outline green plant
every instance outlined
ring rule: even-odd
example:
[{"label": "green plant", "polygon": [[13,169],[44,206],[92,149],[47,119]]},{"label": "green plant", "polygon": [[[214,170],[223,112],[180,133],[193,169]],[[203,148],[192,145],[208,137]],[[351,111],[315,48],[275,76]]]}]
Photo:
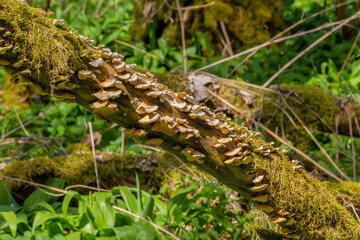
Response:
[{"label": "green plant", "polygon": [[[141,191],[138,176],[137,179],[137,188],[122,186],[116,187],[107,192],[95,192],[88,195],[81,195],[76,191],[68,190],[62,199],[52,190],[36,190],[25,200],[22,206],[17,204],[4,184],[0,180],[0,239],[79,239],[171,239],[172,237],[159,230],[167,228],[169,232],[185,239],[211,239],[223,237],[230,239],[237,239],[244,230],[247,219],[241,216],[236,209],[229,209],[229,204],[237,199],[229,199],[229,191],[218,183],[210,182],[195,182],[186,188],[179,191],[167,204],[161,200],[162,195],[152,195],[151,192]],[[59,189],[64,189],[64,179],[50,179],[46,184]]]}]

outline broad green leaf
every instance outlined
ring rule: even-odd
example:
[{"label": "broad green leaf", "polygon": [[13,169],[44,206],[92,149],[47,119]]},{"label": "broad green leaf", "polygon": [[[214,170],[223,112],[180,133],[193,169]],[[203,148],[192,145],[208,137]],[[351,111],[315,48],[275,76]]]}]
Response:
[{"label": "broad green leaf", "polygon": [[113,227],[115,224],[115,211],[112,207],[110,203],[110,200],[112,196],[112,194],[107,192],[94,192],[94,197],[91,208],[92,208],[92,212],[94,216],[96,225],[97,225],[99,230],[101,230],[106,227]]},{"label": "broad green leaf", "polygon": [[32,226],[32,233],[34,233],[36,228],[42,224],[49,220],[49,219],[54,217],[54,214],[51,213],[47,211],[37,211],[35,216],[34,219]]},{"label": "broad green leaf", "polygon": [[12,235],[14,237],[16,236],[17,226],[17,218],[15,213],[13,212],[0,212],[0,214],[5,220],[8,224]]},{"label": "broad green leaf", "polygon": [[12,196],[9,190],[4,183],[0,180],[0,205],[7,205],[18,206],[18,205]]},{"label": "broad green leaf", "polygon": [[79,193],[75,191],[71,190],[69,190],[65,196],[62,204],[62,212],[65,217],[67,216],[69,206],[70,202],[74,197],[78,199],[78,200],[82,198],[81,197]]},{"label": "broad green leaf", "polygon": [[80,232],[76,232],[65,236],[65,239],[68,240],[81,240],[81,237],[82,233]]},{"label": "broad green leaf", "polygon": [[129,211],[130,211],[138,215],[142,213],[140,212],[139,211],[139,207],[138,209],[137,201],[134,195],[132,194],[131,193],[128,187],[124,186],[118,188],[127,207]]},{"label": "broad green leaf", "polygon": [[133,240],[137,239],[137,229],[135,227],[131,226],[122,226],[124,227],[120,227],[114,228],[114,231],[118,240]]}]

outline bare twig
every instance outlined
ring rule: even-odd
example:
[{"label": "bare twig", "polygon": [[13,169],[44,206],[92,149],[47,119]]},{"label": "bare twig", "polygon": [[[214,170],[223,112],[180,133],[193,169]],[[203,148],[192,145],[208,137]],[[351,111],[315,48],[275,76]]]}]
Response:
[{"label": "bare twig", "polygon": [[[290,31],[297,26],[308,20],[335,8],[337,8],[355,1],[357,0],[353,0],[344,3],[338,4],[329,8],[323,10],[310,16],[295,23],[278,34],[269,40],[268,42],[271,42],[288,32]],[[232,70],[227,76],[227,78],[235,73],[238,68],[246,62],[261,49],[257,49],[249,55]]]},{"label": "bare twig", "polygon": [[281,38],[276,39],[271,41],[271,40],[268,41],[262,44],[246,50],[242,52],[235,54],[234,55],[218,61],[198,69],[192,72],[196,73],[215,66],[222,63],[235,59],[242,56],[259,50],[270,45],[284,41],[298,37],[316,32],[320,31],[329,27],[340,24],[341,23],[346,20],[342,20],[337,22],[325,24],[317,28],[302,32],[296,33],[292,35]]},{"label": "bare twig", "polygon": [[345,105],[344,109],[348,117],[349,129],[349,133],[351,144],[352,153],[353,167],[353,181],[356,181],[356,166],[355,151],[353,135],[353,130],[351,116],[349,111],[347,107]]},{"label": "bare twig", "polygon": [[313,135],[307,127],[302,121],[299,117],[289,105],[286,100],[282,97],[284,103],[293,115],[298,121],[303,128],[312,139],[321,151],[329,161],[334,167],[346,180],[351,181],[349,177],[345,175],[337,165],[331,158],[325,150]]},{"label": "bare twig", "polygon": [[14,137],[16,138],[12,138],[0,139],[0,146],[9,144],[15,142],[20,142],[18,143],[25,142],[37,141],[46,140],[50,141],[52,140],[56,141],[57,140],[66,140],[66,138],[62,137]]},{"label": "bare twig", "polygon": [[[249,118],[252,122],[262,128],[273,137],[280,142],[285,145],[292,149],[293,151],[297,153],[305,159],[312,163],[314,165],[319,169],[321,170],[338,181],[343,181],[342,179],[337,176],[326,169],[314,160],[308,156],[300,150],[284,140],[272,131],[260,123],[251,118]],[[241,111],[231,104],[224,99],[223,99],[216,94],[210,90],[208,90],[210,94],[217,98],[237,112],[241,114]]]},{"label": "bare twig", "polygon": [[31,137],[30,136],[29,132],[28,132],[23,124],[19,115],[17,111],[15,109],[15,113],[21,128],[22,128],[22,129],[27,137]]},{"label": "bare twig", "polygon": [[[343,71],[347,65],[352,54],[356,46],[358,41],[359,41],[360,35],[360,30],[359,30],[356,37],[350,50],[348,53],[346,58],[337,76],[337,77],[332,86],[334,87],[334,85],[335,87],[337,80],[338,82],[342,73]],[[340,84],[341,86],[340,81],[339,83],[339,90],[340,88]]]},{"label": "bare twig", "polygon": [[313,43],[291,60],[287,63],[277,72],[262,86],[265,87],[266,87],[276,78],[286,69],[296,61],[304,55],[319,43],[328,37],[336,31],[340,29],[346,24],[350,22],[352,20],[358,17],[360,13],[360,11],[359,10],[356,14],[349,18],[343,21],[343,22],[327,33],[325,34]]},{"label": "bare twig", "polygon": [[185,30],[183,17],[179,0],[176,0],[176,2],[178,10],[180,21],[181,30],[182,42],[183,53],[184,63],[184,74],[187,75],[187,58],[186,51],[185,34]]},{"label": "bare twig", "polygon": [[227,51],[229,54],[229,56],[233,56],[234,55],[233,52],[231,42],[227,32],[226,27],[223,21],[221,21],[220,24],[222,30],[227,46]]},{"label": "bare twig", "polygon": [[155,224],[151,221],[149,221],[146,219],[131,212],[117,206],[114,206],[113,204],[113,208],[117,210],[132,216],[149,222],[152,226],[168,235],[177,240],[181,240],[181,239],[177,237],[165,229]]},{"label": "bare twig", "polygon": [[360,222],[360,219],[353,205],[354,204],[350,204],[351,207],[358,221]]},{"label": "bare twig", "polygon": [[[201,5],[197,5],[191,6],[183,7],[179,8],[183,11],[188,10],[195,10],[208,7],[213,6],[215,3],[215,1],[205,4]],[[169,8],[174,9],[178,9],[173,7],[170,4],[166,3]]]},{"label": "bare twig", "polygon": [[98,172],[96,159],[95,146],[94,142],[92,126],[91,122],[88,122],[88,123],[90,134],[92,149],[93,158],[95,171],[96,178],[97,188],[100,188]]}]

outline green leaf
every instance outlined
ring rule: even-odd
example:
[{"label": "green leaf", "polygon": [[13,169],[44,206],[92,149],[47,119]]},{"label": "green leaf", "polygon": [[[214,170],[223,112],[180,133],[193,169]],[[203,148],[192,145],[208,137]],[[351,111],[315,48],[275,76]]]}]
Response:
[{"label": "green leaf", "polygon": [[34,219],[32,226],[32,233],[34,233],[36,228],[42,224],[49,220],[49,219],[54,217],[54,214],[51,213],[47,211],[37,211],[35,216]]},{"label": "green leaf", "polygon": [[94,216],[96,225],[97,225],[99,230],[101,230],[106,227],[113,227],[115,224],[115,211],[112,207],[110,203],[110,200],[112,196],[112,194],[107,192],[95,192],[94,194],[94,198],[95,198],[91,207],[92,208],[92,212]]},{"label": "green leaf", "polygon": [[139,177],[136,171],[135,172],[136,177],[137,193],[137,197],[138,207],[139,211],[143,211],[143,205],[142,201],[143,201],[142,195],[142,191],[141,189]]},{"label": "green leaf", "polygon": [[147,217],[153,218],[152,217],[154,205],[154,200],[152,196],[151,195],[148,199],[144,209],[143,210],[142,217],[147,219]]},{"label": "green leaf", "polygon": [[128,187],[124,186],[118,188],[127,207],[129,211],[130,211],[138,215],[141,214],[138,207],[137,201],[134,195],[132,194],[131,193]]},{"label": "green leaf", "polygon": [[5,220],[8,224],[13,237],[17,236],[16,235],[17,227],[17,218],[14,212],[0,212],[1,215],[3,216]]},{"label": "green leaf", "polygon": [[4,185],[2,181],[0,179],[0,205],[9,205],[18,206],[18,205],[12,196],[8,188]]},{"label": "green leaf", "polygon": [[80,232],[76,232],[65,236],[65,239],[68,240],[81,240],[81,237],[82,233]]},{"label": "green leaf", "polygon": [[135,227],[131,226],[122,226],[124,227],[120,227],[114,228],[114,231],[118,240],[132,240],[137,239],[137,229]]},{"label": "green leaf", "polygon": [[81,200],[81,197],[79,193],[75,191],[71,190],[69,190],[65,196],[62,204],[62,212],[65,217],[67,216],[69,206],[71,199],[75,197],[76,198],[79,200],[80,198]]}]

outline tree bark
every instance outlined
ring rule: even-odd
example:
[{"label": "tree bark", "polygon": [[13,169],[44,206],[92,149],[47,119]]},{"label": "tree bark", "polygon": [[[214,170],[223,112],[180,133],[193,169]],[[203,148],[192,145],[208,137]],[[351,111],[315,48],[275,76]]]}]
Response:
[{"label": "tree bark", "polygon": [[268,213],[272,220],[281,225],[286,238],[307,239],[358,239],[360,235],[360,226],[351,207],[344,199],[353,199],[353,203],[359,202],[360,184],[350,183],[354,191],[339,191],[310,177],[305,171],[287,158],[281,150],[266,142],[256,133],[236,124],[221,114],[215,114],[206,107],[193,104],[190,96],[184,93],[176,93],[159,83],[151,73],[142,74],[133,69],[136,66],[124,64],[122,56],[100,46],[94,48],[88,38],[76,35],[74,31],[69,31],[62,22],[49,18],[49,14],[37,9],[30,8],[19,0],[1,0],[0,5],[0,61],[15,83],[30,85],[37,93],[50,94],[67,102],[75,102],[95,114],[97,118],[117,123],[127,128],[127,133],[134,137],[147,137],[147,144],[157,145],[209,173],[226,185],[237,191],[258,208]]}]

